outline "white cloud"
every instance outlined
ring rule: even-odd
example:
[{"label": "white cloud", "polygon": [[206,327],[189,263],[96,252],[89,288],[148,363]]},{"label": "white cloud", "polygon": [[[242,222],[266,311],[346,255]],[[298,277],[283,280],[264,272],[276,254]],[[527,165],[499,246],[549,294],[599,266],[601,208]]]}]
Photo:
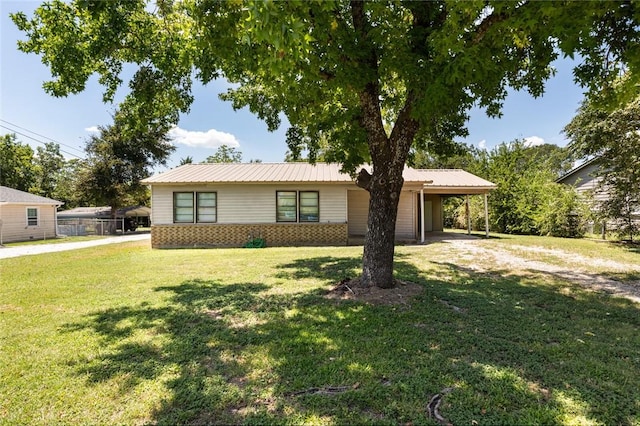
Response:
[{"label": "white cloud", "polygon": [[98,126],[92,126],[84,129],[87,132],[91,133],[95,133],[99,132],[99,130]]},{"label": "white cloud", "polygon": [[533,146],[537,146],[545,144],[545,140],[543,138],[536,136],[525,137],[525,144],[530,147]]},{"label": "white cloud", "polygon": [[240,143],[233,134],[218,131],[214,129],[211,129],[205,132],[197,131],[190,131],[182,129],[178,127],[175,127],[169,131],[169,135],[175,143],[197,148],[217,148],[222,145],[226,145],[230,147],[239,147]]},{"label": "white cloud", "polygon": [[478,147],[481,149],[486,149],[486,140],[484,139],[478,142]]}]

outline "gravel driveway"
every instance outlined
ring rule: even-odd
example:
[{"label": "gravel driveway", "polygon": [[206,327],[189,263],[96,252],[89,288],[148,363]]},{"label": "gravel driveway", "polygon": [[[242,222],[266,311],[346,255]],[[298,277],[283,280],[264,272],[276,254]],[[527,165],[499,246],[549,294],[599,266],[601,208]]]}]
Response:
[{"label": "gravel driveway", "polygon": [[[640,264],[629,264],[608,260],[599,259],[596,253],[591,257],[586,257],[561,250],[555,250],[538,247],[511,245],[500,247],[488,241],[475,238],[456,238],[442,241],[449,243],[449,257],[465,261],[471,269],[482,273],[500,271],[510,271],[514,273],[539,273],[548,274],[580,285],[592,291],[607,293],[619,297],[623,297],[640,304],[640,281],[621,281],[613,279],[603,274],[593,272],[589,266],[605,266],[612,272],[640,272]],[[543,255],[552,255],[563,260],[561,265],[545,262]],[[518,256],[517,251],[528,254],[530,256]]]},{"label": "gravel driveway", "polygon": [[93,240],[81,242],[71,242],[46,244],[28,245],[13,247],[0,247],[0,259],[54,252],[65,251],[83,248],[131,241],[150,240],[150,233],[143,234],[137,234],[109,237],[102,239]]}]

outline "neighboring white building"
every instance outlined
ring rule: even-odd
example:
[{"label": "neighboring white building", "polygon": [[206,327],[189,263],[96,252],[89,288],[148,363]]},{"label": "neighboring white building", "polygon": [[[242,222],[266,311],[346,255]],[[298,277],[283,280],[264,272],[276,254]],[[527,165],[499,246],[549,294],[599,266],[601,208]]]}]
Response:
[{"label": "neighboring white building", "polygon": [[607,196],[606,191],[599,191],[598,186],[600,179],[596,175],[599,168],[595,158],[594,158],[574,168],[555,181],[557,182],[575,187],[577,192],[594,198],[595,201],[599,201],[606,200]]},{"label": "neighboring white building", "polygon": [[63,203],[59,201],[6,187],[0,185],[0,244],[8,242],[46,239],[56,237],[56,211]]},{"label": "neighboring white building", "polygon": [[[349,175],[341,172],[338,164],[278,163],[220,163],[216,164],[187,164],[141,181],[151,186],[152,196],[152,247],[241,246],[252,238],[264,237],[268,245],[345,245],[352,241],[362,240],[367,230],[369,193],[357,186]],[[426,232],[443,230],[442,198],[449,195],[487,194],[496,185],[462,170],[418,170],[407,167],[403,173],[404,184],[399,203],[395,237],[399,240],[420,241]]]},{"label": "neighboring white building", "polygon": [[[582,194],[588,199],[593,201],[591,204],[591,210],[596,213],[599,208],[599,204],[608,200],[609,196],[608,188],[600,186],[601,178],[597,176],[600,166],[597,161],[597,157],[593,158],[571,170],[557,180],[558,183],[569,185],[574,187],[578,193]],[[601,225],[602,235],[604,239],[607,229],[616,229],[615,222],[607,221]],[[636,211],[633,215],[635,221],[640,221],[640,211]],[[594,224],[591,224],[591,228],[588,232],[594,232]]]}]

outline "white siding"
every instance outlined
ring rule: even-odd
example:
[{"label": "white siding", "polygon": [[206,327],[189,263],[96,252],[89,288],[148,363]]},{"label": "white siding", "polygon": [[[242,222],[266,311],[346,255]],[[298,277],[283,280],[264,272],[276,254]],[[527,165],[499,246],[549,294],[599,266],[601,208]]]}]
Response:
[{"label": "white siding", "polygon": [[[369,205],[369,193],[364,190],[350,190],[348,193],[348,232],[350,236],[364,236],[367,230],[367,226]],[[408,191],[403,191],[401,194],[398,207],[398,214],[396,222],[396,238],[401,239],[412,239],[416,238],[416,230],[417,216],[414,194]]]},{"label": "white siding", "polygon": [[[55,216],[56,206],[38,205],[5,204],[0,206],[0,219],[2,222],[0,230],[3,243],[14,241],[38,240],[56,237],[55,227],[56,229]],[[27,217],[26,212],[27,208],[38,208],[38,226],[27,226]]]},{"label": "white siding", "polygon": [[319,191],[319,197],[320,223],[345,223],[347,219],[346,212],[346,185],[317,185],[291,184],[273,185],[261,184],[249,185],[227,184],[217,185],[177,185],[173,186],[153,185],[152,192],[152,224],[173,224],[173,192],[205,191],[217,193],[217,223],[232,224],[261,223],[276,223],[276,191]]},{"label": "white siding", "polygon": [[411,239],[415,238],[415,230],[416,218],[414,194],[410,192],[402,192],[400,196],[398,208],[398,213],[396,221],[396,238],[401,239]]},{"label": "white siding", "polygon": [[369,192],[362,189],[348,190],[348,235],[353,236],[364,236],[367,231],[367,227],[369,204]]},{"label": "white siding", "polygon": [[591,164],[578,171],[566,178],[562,180],[562,183],[575,186],[577,192],[584,194],[593,194],[593,199],[597,201],[604,201],[609,197],[605,188],[596,192],[600,179],[593,176],[597,171],[597,165]]}]

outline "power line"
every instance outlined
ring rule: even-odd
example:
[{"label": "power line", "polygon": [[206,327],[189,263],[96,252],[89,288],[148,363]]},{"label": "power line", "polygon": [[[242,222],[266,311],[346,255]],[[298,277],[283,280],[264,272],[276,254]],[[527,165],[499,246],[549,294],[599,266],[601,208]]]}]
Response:
[{"label": "power line", "polygon": [[[45,145],[47,143],[21,132],[17,131],[16,130],[2,124],[0,124],[0,127],[4,128],[14,133],[18,134],[22,136],[30,139],[38,143]],[[62,149],[60,149],[60,151],[66,154],[76,158],[78,159],[82,159],[84,158],[77,155],[78,154],[71,153]]]},{"label": "power line", "polygon": [[[51,138],[28,129],[0,118],[0,122],[1,121],[9,125],[28,132],[35,135],[46,139],[59,145],[61,145],[74,150],[80,152],[84,155],[84,151],[75,147],[59,142]],[[0,125],[1,126],[8,129],[25,136],[25,135],[14,130],[10,129],[3,125]],[[32,139],[40,143],[44,143],[40,141],[30,137]],[[68,155],[74,155],[73,153]]]}]

